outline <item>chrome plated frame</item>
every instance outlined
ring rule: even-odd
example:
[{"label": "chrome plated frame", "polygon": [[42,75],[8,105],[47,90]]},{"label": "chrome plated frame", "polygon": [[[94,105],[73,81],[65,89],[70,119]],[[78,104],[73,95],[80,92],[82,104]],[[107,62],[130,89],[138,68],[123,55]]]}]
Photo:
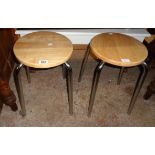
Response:
[{"label": "chrome plated frame", "polygon": [[[17,91],[18,95],[21,108],[21,111],[20,112],[22,116],[25,116],[26,114],[25,102],[24,97],[22,84],[20,74],[21,69],[25,66],[23,64],[18,64],[14,71],[14,78]],[[69,112],[72,116],[73,112],[73,88],[72,73],[72,69],[70,65],[67,62],[63,64],[63,72],[65,76],[63,77],[66,77],[67,88],[68,96],[69,108]],[[26,69],[28,81],[30,81],[30,79],[29,70],[27,66],[26,67],[25,65]]]},{"label": "chrome plated frame", "polygon": [[[136,84],[135,87],[131,100],[129,106],[127,113],[130,114],[131,114],[131,110],[132,111],[135,104],[137,98],[141,89],[148,72],[148,67],[146,63],[144,61],[139,67],[141,68],[141,72],[140,73]],[[100,61],[95,70],[94,75],[91,91],[89,103],[88,112],[88,117],[92,116],[91,115],[92,110],[94,103],[96,92],[97,88],[100,75],[102,69],[105,63],[102,61]],[[120,72],[121,75],[123,71],[122,70],[125,68],[121,69],[121,74]]]},{"label": "chrome plated frame", "polygon": [[69,112],[72,116],[73,112],[73,84],[72,73],[72,69],[70,65],[66,62],[65,64],[64,62],[64,66],[66,70],[66,80],[67,88],[68,96],[69,108]]},{"label": "chrome plated frame", "polygon": [[24,97],[22,84],[21,79],[20,73],[21,69],[25,66],[23,64],[19,64],[19,66],[18,64],[14,71],[14,78],[17,91],[18,95],[21,108],[20,114],[23,116],[27,115],[26,114],[25,102]]},{"label": "chrome plated frame", "polygon": [[117,82],[118,85],[120,85],[122,78],[125,67],[121,67],[120,70]]},{"label": "chrome plated frame", "polygon": [[91,93],[89,102],[88,113],[88,117],[92,116],[91,115],[92,110],[94,103],[96,92],[97,88],[100,75],[102,69],[105,64],[103,61],[100,61],[97,66],[95,70],[92,84]]},{"label": "chrome plated frame", "polygon": [[81,82],[82,77],[85,69],[88,58],[88,57],[90,53],[90,43],[87,48],[87,50],[85,54],[82,62],[79,76],[78,81],[79,82]]},{"label": "chrome plated frame", "polygon": [[26,73],[27,77],[28,83],[31,83],[31,80],[29,67],[25,66]]},{"label": "chrome plated frame", "polygon": [[137,98],[141,89],[143,84],[148,72],[148,65],[144,62],[140,65],[139,66],[141,69],[141,71],[137,80],[133,94],[131,99],[129,107],[127,113],[130,114],[131,114],[132,111],[135,104]]}]

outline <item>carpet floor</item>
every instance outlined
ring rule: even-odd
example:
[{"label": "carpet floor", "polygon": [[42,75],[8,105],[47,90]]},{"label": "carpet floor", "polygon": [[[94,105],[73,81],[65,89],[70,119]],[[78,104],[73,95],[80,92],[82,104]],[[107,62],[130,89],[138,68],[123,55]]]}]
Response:
[{"label": "carpet floor", "polygon": [[[148,100],[146,101],[142,98],[146,90],[147,86],[154,77],[154,68],[150,71],[147,77],[139,95],[136,103],[131,115],[127,115],[127,109],[129,105],[135,83],[137,79],[139,71],[137,67],[133,68],[129,68],[124,74],[120,85],[117,85],[117,80],[119,69],[111,66],[105,66],[102,71],[96,95],[96,97],[91,117],[89,119],[87,116],[87,112],[92,81],[93,75],[94,70],[96,65],[96,62],[90,55],[82,81],[79,84],[78,79],[79,73],[82,59],[85,52],[74,52],[69,62],[71,64],[73,71],[73,89],[74,109],[74,113],[71,117],[68,112],[68,104],[66,86],[66,82],[62,76],[62,67],[57,67],[52,69],[42,70],[38,70],[34,73],[31,73],[31,81],[30,85],[27,81],[26,75],[24,70],[22,70],[22,79],[25,99],[26,103],[27,115],[23,118],[19,113],[20,107],[17,98],[18,110],[17,112],[12,112],[8,106],[3,106],[3,109],[0,115],[0,126],[25,127],[58,127],[66,126],[75,127],[89,127],[120,126],[124,126],[128,127],[133,126],[155,126],[155,94]],[[11,76],[10,85],[16,96],[17,95],[13,79]]]}]

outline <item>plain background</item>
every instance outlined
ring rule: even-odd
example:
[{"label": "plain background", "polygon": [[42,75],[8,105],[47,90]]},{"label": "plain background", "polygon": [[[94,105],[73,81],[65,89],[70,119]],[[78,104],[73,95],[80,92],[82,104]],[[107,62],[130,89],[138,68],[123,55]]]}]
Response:
[{"label": "plain background", "polygon": [[[65,0],[26,0],[7,0],[1,1],[0,16],[0,27],[3,28],[151,28],[155,27],[155,17],[153,0],[141,1],[143,0]],[[5,154],[12,155],[27,155],[31,154],[34,155],[38,154],[47,155],[56,154],[79,155],[83,154],[85,155],[116,154],[120,155],[143,154],[154,155],[155,151],[154,147],[155,133],[154,128],[106,128],[108,127],[100,128],[62,128],[55,127],[57,128],[21,128],[0,128],[0,154],[5,155]]]}]

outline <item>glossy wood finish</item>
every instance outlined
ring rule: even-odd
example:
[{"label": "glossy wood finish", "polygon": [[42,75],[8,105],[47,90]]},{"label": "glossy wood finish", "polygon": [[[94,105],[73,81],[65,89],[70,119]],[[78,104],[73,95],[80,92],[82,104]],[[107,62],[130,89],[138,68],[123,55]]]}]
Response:
[{"label": "glossy wood finish", "polygon": [[16,35],[15,34],[15,29],[10,29],[4,28],[6,29],[0,29],[0,109],[2,108],[3,104],[5,104],[10,106],[13,111],[17,110],[16,99],[15,95],[14,94],[9,85],[9,81],[14,64],[13,47],[14,43],[18,36]]},{"label": "glossy wood finish", "polygon": [[115,33],[105,33],[97,35],[93,38],[90,44],[91,49],[93,53],[98,59],[102,60],[107,63],[118,66],[127,67],[135,66],[141,64],[147,57],[148,53],[146,47],[139,41],[134,38],[131,37],[123,34]]},{"label": "glossy wood finish", "polygon": [[57,66],[66,62],[71,56],[73,50],[73,46],[70,40],[64,36],[60,34],[53,32],[44,31],[40,31],[38,32],[34,32],[26,35],[18,39],[18,40],[15,44],[14,49],[14,53],[19,62],[27,66],[37,68],[48,68]]}]

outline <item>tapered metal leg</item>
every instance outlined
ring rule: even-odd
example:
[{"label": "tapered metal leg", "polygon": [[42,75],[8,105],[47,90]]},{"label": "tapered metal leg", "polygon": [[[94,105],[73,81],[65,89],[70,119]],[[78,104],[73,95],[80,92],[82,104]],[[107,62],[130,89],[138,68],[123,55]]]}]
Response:
[{"label": "tapered metal leg", "polygon": [[119,85],[120,85],[123,74],[124,70],[124,67],[121,67],[118,78],[117,83]]},{"label": "tapered metal leg", "polygon": [[102,69],[105,63],[103,61],[99,62],[99,63],[96,68],[94,74],[93,81],[92,85],[90,98],[88,110],[88,117],[92,116],[91,115],[92,110],[95,98],[95,96],[97,88],[100,75]]},{"label": "tapered metal leg", "polygon": [[62,65],[62,69],[63,79],[67,78],[66,77],[66,71],[65,64]]},{"label": "tapered metal leg", "polygon": [[72,70],[71,66],[67,63],[63,64],[65,65],[66,71],[66,78],[67,88],[68,96],[69,108],[69,112],[72,116],[73,112],[73,85],[72,74]]},{"label": "tapered metal leg", "polygon": [[84,57],[82,63],[79,76],[78,81],[79,83],[81,81],[83,73],[84,73],[84,71],[88,58],[90,51],[90,45],[89,45],[86,52]]},{"label": "tapered metal leg", "polygon": [[18,64],[14,71],[14,78],[17,91],[19,99],[19,100],[21,107],[21,115],[24,116],[26,115],[25,101],[24,98],[22,84],[21,82],[20,71],[23,66],[23,64],[19,64],[19,66]]},{"label": "tapered metal leg", "polygon": [[131,112],[133,108],[136,101],[138,95],[143,84],[145,79],[148,72],[148,67],[146,63],[144,61],[144,63],[140,65],[142,69],[137,81],[133,94],[133,96],[132,96],[130,104],[128,110],[128,114],[131,114]]},{"label": "tapered metal leg", "polygon": [[31,83],[31,80],[29,67],[25,66],[26,73],[27,77],[28,83]]}]

